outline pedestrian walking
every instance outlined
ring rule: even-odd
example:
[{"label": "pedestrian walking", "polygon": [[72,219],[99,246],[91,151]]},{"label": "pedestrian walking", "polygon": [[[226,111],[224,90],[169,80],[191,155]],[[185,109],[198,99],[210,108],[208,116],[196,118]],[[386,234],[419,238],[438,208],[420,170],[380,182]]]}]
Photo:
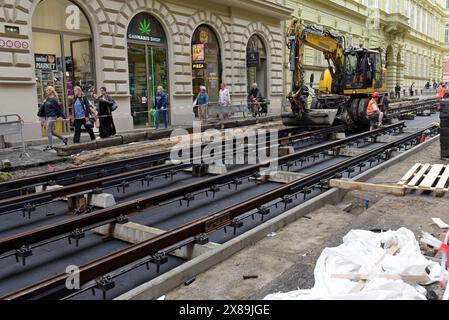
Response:
[{"label": "pedestrian walking", "polygon": [[164,124],[165,129],[169,128],[168,127],[168,97],[163,87],[158,85],[155,100],[155,127],[157,131],[159,129],[160,117],[162,116]]},{"label": "pedestrian walking", "polygon": [[74,99],[73,103],[74,109],[74,122],[75,128],[74,139],[74,143],[79,143],[81,136],[81,130],[83,126],[87,132],[92,140],[96,139],[93,129],[94,125],[90,119],[90,104],[87,98],[84,94],[82,90],[78,85],[74,89]]},{"label": "pedestrian walking", "polygon": [[63,137],[55,132],[55,124],[58,118],[66,119],[66,118],[60,107],[59,100],[57,93],[54,87],[48,86],[46,89],[46,98],[39,110],[38,117],[45,118],[47,130],[47,145],[44,151],[48,151],[53,149],[53,136],[59,138],[66,146],[68,143],[68,139]]},{"label": "pedestrian walking", "polygon": [[113,120],[113,111],[115,111],[117,107],[116,103],[113,99],[108,93],[106,87],[101,87],[99,90],[100,95],[94,95],[94,99],[95,99],[97,103],[97,107],[99,127],[99,134],[101,138],[107,138],[116,135],[116,129]]},{"label": "pedestrian walking", "polygon": [[395,88],[395,95],[397,99],[400,99],[401,97],[401,86],[398,84],[400,83],[398,83]]}]

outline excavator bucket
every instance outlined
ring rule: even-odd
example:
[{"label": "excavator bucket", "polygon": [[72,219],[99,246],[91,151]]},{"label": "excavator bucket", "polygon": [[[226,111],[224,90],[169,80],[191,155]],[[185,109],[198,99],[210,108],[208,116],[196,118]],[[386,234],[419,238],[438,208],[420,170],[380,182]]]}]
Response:
[{"label": "excavator bucket", "polygon": [[309,112],[305,114],[300,118],[291,113],[286,113],[282,114],[282,120],[284,125],[287,126],[310,127],[319,126],[332,126],[335,120],[338,113],[338,109],[320,109],[318,110],[314,110]]}]

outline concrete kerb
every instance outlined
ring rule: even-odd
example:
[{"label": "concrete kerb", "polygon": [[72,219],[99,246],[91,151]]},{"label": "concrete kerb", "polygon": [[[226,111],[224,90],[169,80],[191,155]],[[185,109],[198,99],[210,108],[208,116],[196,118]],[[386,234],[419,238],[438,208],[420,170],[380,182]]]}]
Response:
[{"label": "concrete kerb", "polygon": [[[337,205],[345,196],[349,190],[333,189],[325,193],[268,221],[261,225],[207,253],[190,261],[114,299],[117,300],[149,300],[158,298],[182,284],[186,281],[206,271],[221,262],[227,259],[241,250],[250,246],[265,238],[270,233],[276,231],[294,222],[308,214],[326,205]],[[439,140],[439,136],[436,136],[408,151],[400,154],[376,167],[371,169],[356,177],[353,181],[365,182],[386,168],[399,162],[426,148]]]}]

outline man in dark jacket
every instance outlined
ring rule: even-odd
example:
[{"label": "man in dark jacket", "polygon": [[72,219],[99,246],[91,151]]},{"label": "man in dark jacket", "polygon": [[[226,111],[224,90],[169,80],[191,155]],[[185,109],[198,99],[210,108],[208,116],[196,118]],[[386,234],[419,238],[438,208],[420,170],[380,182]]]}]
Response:
[{"label": "man in dark jacket", "polygon": [[259,113],[261,102],[263,99],[262,95],[258,87],[257,83],[254,83],[250,92],[248,96],[248,105],[255,116]]},{"label": "man in dark jacket", "polygon": [[395,88],[395,95],[397,99],[400,99],[401,97],[401,86],[398,84],[400,83],[398,83]]},{"label": "man in dark jacket", "polygon": [[74,88],[75,97],[73,102],[74,118],[75,130],[74,139],[74,143],[80,143],[81,131],[82,125],[86,129],[92,141],[96,139],[95,135],[93,131],[93,125],[90,119],[90,115],[89,108],[90,104],[86,97],[83,94],[82,89],[78,86]]},{"label": "man in dark jacket", "polygon": [[157,89],[157,93],[155,99],[155,127],[157,131],[159,128],[159,124],[161,114],[162,115],[164,123],[165,128],[167,129],[168,127],[168,99],[163,87],[159,86]]}]

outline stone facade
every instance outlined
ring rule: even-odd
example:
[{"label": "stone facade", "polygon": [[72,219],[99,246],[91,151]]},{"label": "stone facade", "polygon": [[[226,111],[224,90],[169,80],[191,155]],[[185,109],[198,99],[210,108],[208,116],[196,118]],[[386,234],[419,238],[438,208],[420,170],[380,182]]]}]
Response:
[{"label": "stone facade", "polygon": [[[349,45],[357,46],[362,43],[366,47],[376,48],[381,47],[384,52],[384,58],[387,68],[387,76],[388,88],[391,92],[398,82],[404,90],[414,83],[417,90],[422,89],[427,81],[441,82],[443,69],[443,59],[448,54],[447,39],[445,39],[445,26],[449,18],[449,12],[442,6],[446,6],[446,1],[424,0],[419,1],[411,0],[308,0],[302,1],[286,0],[286,5],[295,8],[293,15],[302,17],[305,21],[345,36]],[[326,62],[319,53],[312,49],[308,48],[306,54],[307,75],[314,73],[317,80],[326,66]],[[286,80],[286,87],[289,88],[290,80]]]},{"label": "stone facade", "polygon": [[[266,46],[268,61],[268,97],[274,110],[280,109],[280,103],[283,93],[283,57],[284,43],[283,38],[284,22],[292,12],[278,0],[261,1],[257,0],[245,1],[204,1],[200,3],[196,1],[118,0],[73,0],[72,2],[80,7],[89,21],[92,29],[95,57],[96,78],[97,84],[104,84],[120,106],[115,115],[118,129],[131,129],[133,125],[130,111],[128,66],[127,59],[127,27],[133,16],[140,12],[148,12],[155,16],[163,26],[167,37],[168,47],[168,60],[171,109],[171,122],[175,125],[192,123],[192,79],[191,40],[194,30],[201,24],[208,24],[216,33],[220,43],[223,66],[223,80],[228,83],[234,101],[246,100],[246,48],[249,38],[254,34],[258,34]],[[28,42],[27,49],[0,48],[0,109],[2,114],[13,113],[20,113],[27,123],[26,138],[39,137],[36,115],[37,106],[33,59],[31,49],[33,12],[40,0],[1,0],[0,5],[0,38],[13,37],[5,33],[5,26],[19,26],[20,34],[14,35],[12,41],[21,40]]]}]

